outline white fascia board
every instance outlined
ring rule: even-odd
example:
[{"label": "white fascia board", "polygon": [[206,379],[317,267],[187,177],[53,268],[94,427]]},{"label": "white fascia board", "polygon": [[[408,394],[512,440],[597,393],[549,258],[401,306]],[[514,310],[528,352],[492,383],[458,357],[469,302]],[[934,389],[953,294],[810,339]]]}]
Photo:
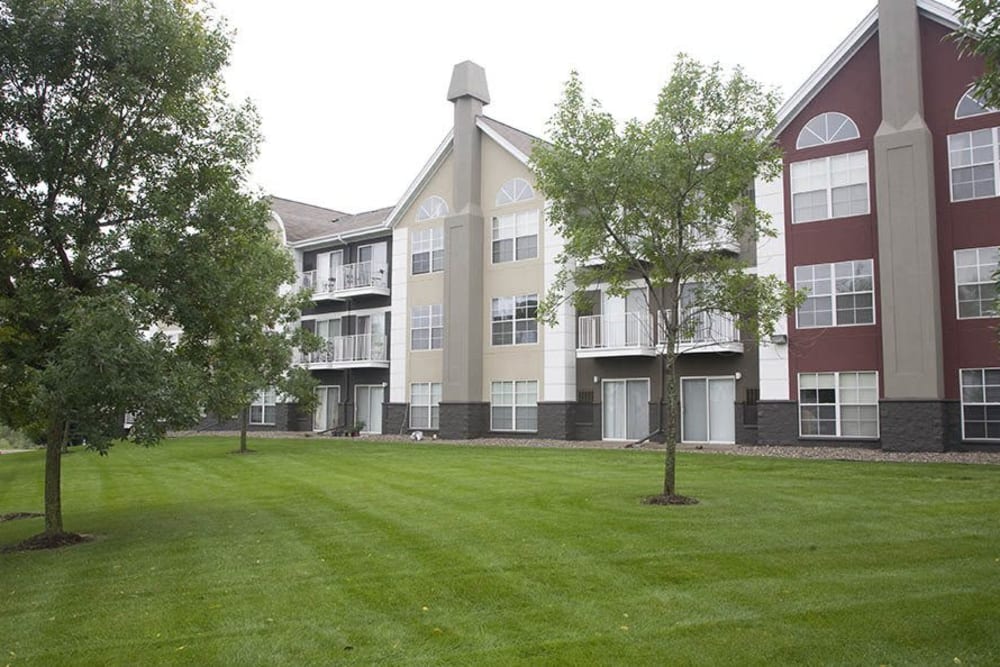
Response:
[{"label": "white fascia board", "polygon": [[528,156],[523,153],[492,128],[479,117],[476,122],[476,126],[485,134],[493,140],[526,166],[528,165],[529,160]]},{"label": "white fascia board", "polygon": [[362,228],[350,231],[310,238],[295,242],[289,245],[289,247],[303,251],[311,250],[332,244],[345,244],[349,241],[354,240],[361,240],[367,238],[388,238],[385,228],[381,222],[375,226]]},{"label": "white fascia board", "polygon": [[417,177],[413,180],[406,191],[385,221],[381,224],[381,228],[393,228],[399,220],[403,213],[410,205],[418,193],[433,176],[440,167],[452,146],[453,138],[453,130],[450,130],[421,170]]},{"label": "white fascia board", "polygon": [[[777,115],[778,121],[772,136],[778,136],[798,114],[877,31],[878,11],[877,7],[871,11],[793,95],[780,108]],[[921,14],[950,29],[957,29],[960,25],[954,9],[936,0],[916,0],[917,7]]]}]

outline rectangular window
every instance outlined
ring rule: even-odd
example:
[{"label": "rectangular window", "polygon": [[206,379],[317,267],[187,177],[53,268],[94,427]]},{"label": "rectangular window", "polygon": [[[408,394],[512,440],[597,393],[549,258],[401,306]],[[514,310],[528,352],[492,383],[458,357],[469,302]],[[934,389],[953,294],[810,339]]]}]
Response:
[{"label": "rectangular window", "polygon": [[250,407],[250,412],[249,423],[255,425],[274,425],[276,418],[276,389],[272,387],[259,392],[255,397]]},{"label": "rectangular window", "polygon": [[961,390],[963,439],[972,440],[1000,440],[1000,368],[961,369]]},{"label": "rectangular window", "polygon": [[503,381],[491,383],[491,431],[514,431],[537,432],[537,381]]},{"label": "rectangular window", "polygon": [[790,167],[793,214],[793,223],[798,223],[869,214],[868,155],[867,151],[852,153],[792,163]]},{"label": "rectangular window", "polygon": [[798,376],[799,388],[800,436],[874,438],[878,437],[878,397],[877,376],[876,372],[832,372],[828,373],[803,373]]},{"label": "rectangular window", "polygon": [[444,267],[444,240],[443,227],[419,230],[413,233],[411,252],[411,271],[413,275],[423,274],[442,271]]},{"label": "rectangular window", "polygon": [[949,156],[949,169],[952,201],[959,201],[991,197],[996,196],[997,168],[997,134],[1000,128],[988,128],[948,136]]},{"label": "rectangular window", "polygon": [[411,350],[420,350],[441,349],[443,345],[443,305],[417,306],[413,307],[411,313]]},{"label": "rectangular window", "polygon": [[797,327],[801,329],[834,326],[868,325],[874,323],[873,259],[795,267],[795,288],[804,290],[807,294],[806,300],[796,311]]},{"label": "rectangular window", "polygon": [[492,263],[501,263],[536,258],[538,254],[538,242],[539,214],[538,210],[524,212],[493,217],[492,223]]},{"label": "rectangular window", "polygon": [[1000,247],[985,247],[956,250],[954,254],[957,309],[959,319],[990,317],[996,317],[995,303],[997,298],[996,284],[993,277],[1000,263]]},{"label": "rectangular window", "polygon": [[412,383],[411,388],[410,413],[409,425],[411,429],[426,429],[435,430],[439,428],[439,404],[441,399],[442,383]]},{"label": "rectangular window", "polygon": [[491,311],[492,325],[492,344],[496,346],[507,345],[534,344],[538,342],[538,324],[536,319],[538,303],[538,299],[536,294],[513,297],[502,297],[492,299]]}]

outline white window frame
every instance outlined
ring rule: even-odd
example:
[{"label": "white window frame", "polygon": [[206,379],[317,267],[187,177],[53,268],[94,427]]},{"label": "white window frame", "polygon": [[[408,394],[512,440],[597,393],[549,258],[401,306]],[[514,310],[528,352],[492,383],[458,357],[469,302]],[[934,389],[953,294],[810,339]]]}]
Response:
[{"label": "white window frame", "polygon": [[[982,116],[997,112],[998,110],[987,106],[973,94],[974,86],[966,90],[956,103],[954,117],[957,120]],[[959,110],[963,102],[967,97],[983,110],[975,113],[959,115]]]},{"label": "white window frame", "polygon": [[[539,330],[537,316],[539,301],[537,293],[505,297],[495,297],[491,299],[490,318],[490,341],[492,347],[500,347],[534,345],[539,343]],[[497,325],[502,325],[509,322],[511,326],[511,342],[505,342],[497,343],[495,338]],[[534,300],[535,317],[518,317],[520,309],[526,312],[531,309],[530,300]],[[518,342],[518,333],[527,333],[533,328],[534,340]],[[502,314],[508,312],[512,314],[510,319],[505,319]],[[519,331],[519,324],[525,325],[522,331]],[[500,318],[496,315],[500,309]]]},{"label": "white window frame", "polygon": [[[854,140],[860,138],[859,128],[854,120],[849,116],[841,112],[831,111],[818,114],[809,120],[801,129],[796,141],[796,149],[812,148],[839,142]],[[855,135],[835,140],[831,138],[841,131],[848,123],[853,129]],[[822,136],[810,127],[817,120],[823,121],[826,136]],[[803,138],[807,132],[816,139],[816,143],[811,143],[803,146]],[[840,121],[833,133],[829,131],[830,119],[837,117],[835,122]]]},{"label": "white window frame", "polygon": [[[997,197],[1000,189],[1000,140],[1000,126],[991,128],[981,128],[964,132],[949,134],[947,138],[949,187],[949,197],[951,202],[964,202]],[[977,166],[985,166],[991,163],[993,170],[993,192],[989,194],[956,199],[954,189],[954,171],[958,169],[973,168]],[[992,159],[989,163],[985,161],[975,162],[975,149],[972,145],[972,134],[983,131],[990,131]],[[953,142],[958,136],[969,135],[969,148],[953,148]],[[970,155],[968,164],[955,165],[955,156],[959,153],[969,151]],[[987,147],[981,145],[981,150]]]},{"label": "white window frame", "polygon": [[[607,426],[603,414],[606,393],[605,389],[608,384],[621,383],[625,385],[626,399],[625,432],[627,437],[629,431],[627,388],[629,382],[645,382],[647,401],[651,400],[651,382],[649,378],[639,377],[622,377],[620,378],[602,378],[600,389],[600,403],[595,404],[601,412],[602,430],[602,440],[610,442],[630,442],[630,438],[615,438],[609,437],[606,430]],[[644,425],[647,432],[650,429],[648,423]],[[649,416],[647,411],[647,421]]]},{"label": "white window frame", "polygon": [[[536,433],[538,421],[538,380],[501,380],[499,381],[491,381],[490,388],[490,430],[496,432],[511,432]],[[518,428],[518,413],[530,408],[535,410],[535,429]],[[511,428],[495,428],[494,410],[499,409],[511,409]],[[511,404],[494,402],[497,385],[510,385]],[[518,396],[526,396],[527,392],[518,390],[524,385],[533,385],[533,391],[535,398],[535,403],[518,403]],[[501,392],[502,399],[506,392]]]},{"label": "white window frame", "polygon": [[[410,271],[411,275],[426,275],[444,270],[444,231],[442,227],[434,227],[414,231],[411,238]],[[428,271],[415,271],[415,260],[417,255],[428,254]]]},{"label": "white window frame", "polygon": [[[982,406],[988,417],[989,408],[995,406],[1000,413],[1000,401],[986,401],[987,387],[1000,387],[1000,385],[986,383],[985,376],[986,371],[996,371],[1000,372],[1000,368],[994,367],[983,367],[979,368],[960,368],[958,374],[961,411],[962,440],[983,442],[988,441],[994,442],[1000,440],[1000,438],[982,437],[973,437],[966,434],[966,406]],[[964,378],[964,373],[978,373],[982,382],[977,386],[983,390],[983,401],[966,401]],[[988,428],[989,418],[984,423]]]},{"label": "white window frame", "polygon": [[[829,296],[831,303],[831,324],[810,325],[804,326],[800,324],[800,312],[801,307],[796,309],[796,329],[811,329],[835,327],[850,327],[873,326],[877,323],[877,305],[875,299],[875,287],[874,264],[873,259],[856,259],[838,262],[809,265],[801,265],[793,267],[793,278],[796,290],[799,290],[798,269],[815,268],[824,266],[829,267],[830,276],[829,281],[830,290],[828,294],[822,294],[815,298]],[[844,296],[870,293],[872,297],[872,321],[861,323],[837,323],[837,296]],[[837,292],[837,265],[854,264],[859,262],[867,262],[870,267],[872,286],[871,290]],[[852,265],[852,280],[856,280],[858,275],[854,273],[854,269]]]},{"label": "white window frame", "polygon": [[446,201],[441,197],[437,195],[432,195],[423,200],[415,215],[415,222],[421,222],[443,218],[449,214],[449,208]]},{"label": "white window frame", "polygon": [[[878,371],[830,371],[826,372],[809,372],[799,373],[797,377],[797,401],[799,438],[807,439],[838,439],[861,440],[877,440],[880,436],[879,393],[879,380]],[[805,434],[803,431],[802,406],[829,406],[831,403],[803,403],[802,398],[802,381],[804,376],[833,376],[834,381],[835,401],[832,405],[835,407],[835,418],[836,434]],[[875,407],[875,435],[843,435],[842,409],[846,407]],[[848,375],[873,375],[874,381],[875,401],[847,403],[842,400],[842,388],[841,378]]]},{"label": "white window frame", "polygon": [[[793,224],[805,224],[822,221],[867,215],[871,213],[870,161],[866,150],[794,162],[789,165],[790,187],[790,201]],[[833,206],[833,191],[845,187],[851,187],[864,184],[866,196],[866,208],[865,212],[834,215]],[[804,220],[796,219],[795,198],[797,194],[825,191],[827,217]],[[797,190],[795,172],[822,163],[824,167],[825,183],[823,188]],[[839,159],[848,159],[848,183],[834,186],[833,162]],[[865,178],[863,182],[850,180],[850,164],[852,158],[858,158],[863,161]]]},{"label": "white window frame", "polygon": [[[341,394],[342,396],[342,385],[335,384],[331,385],[318,385],[315,392],[324,392],[328,399],[331,389],[336,389],[336,403],[333,404],[333,408],[336,412],[335,423],[330,426],[334,429],[344,425],[341,422],[340,407],[342,404]],[[317,402],[316,410],[318,411],[320,407],[325,407],[327,414],[332,407],[328,400]],[[314,415],[313,431],[322,431],[326,429],[316,429],[315,413]],[[326,425],[324,420],[324,426]],[[325,413],[323,416],[326,417]]]},{"label": "white window frame", "polygon": [[[410,313],[410,351],[420,351],[439,350],[443,348],[443,304],[430,304],[429,305],[413,306]],[[415,331],[427,331],[427,347],[415,347],[414,342],[414,335]],[[436,329],[439,335],[435,346],[435,333]]]},{"label": "white window frame", "polygon": [[[410,429],[431,430],[439,430],[439,406],[441,398],[442,382],[420,382],[418,383],[411,383],[410,388],[409,425]],[[426,390],[426,394],[421,394],[421,398],[426,395],[428,403],[416,403],[417,392],[414,390],[418,387]],[[419,416],[427,421],[415,424],[414,416]]]},{"label": "white window frame", "polygon": [[[1000,256],[1000,247],[994,246],[979,247],[958,249],[954,250],[955,303],[957,320],[991,319],[998,317],[998,313],[991,310],[985,314],[977,315],[961,315],[959,288],[963,286],[974,285],[978,286],[988,285],[994,290],[994,304],[997,298],[996,289],[996,284],[991,275],[1000,268],[1000,263],[984,264],[981,257],[982,251],[991,251]],[[990,274],[986,281],[964,282],[959,282],[959,253],[967,253],[975,251],[977,264],[963,267],[968,268],[975,267],[979,272],[985,267],[990,269]]]},{"label": "white window frame", "polygon": [[[248,422],[252,425],[257,425],[272,426],[276,424],[277,391],[274,387],[270,387],[258,392],[251,403],[249,410]],[[271,419],[267,420],[269,408],[271,411]]]},{"label": "white window frame", "polygon": [[[495,265],[513,262],[533,260],[539,258],[539,233],[541,212],[537,209],[493,216],[492,223],[490,253],[491,263]],[[535,237],[534,254],[529,256],[521,256],[518,250],[519,246],[519,240]],[[497,258],[497,244],[501,244],[508,240],[511,244],[511,259]]]},{"label": "white window frame", "polygon": [[534,199],[535,195],[534,190],[529,182],[525,179],[519,177],[515,177],[503,183],[496,195],[495,200],[495,207],[500,207]]},{"label": "white window frame", "polygon": [[[737,377],[734,375],[720,375],[718,376],[681,376],[679,379],[681,411],[680,412],[680,424],[681,442],[706,442],[712,444],[734,444],[735,441],[714,441],[710,439],[705,441],[688,441],[684,440],[685,427],[684,410],[684,404],[686,392],[684,387],[686,381],[705,381],[706,420],[706,433],[710,434],[711,429],[710,426],[712,411],[709,394],[711,381],[727,380],[733,382],[733,392],[735,398]],[[734,413],[734,430],[735,428],[735,400],[733,407]]]}]

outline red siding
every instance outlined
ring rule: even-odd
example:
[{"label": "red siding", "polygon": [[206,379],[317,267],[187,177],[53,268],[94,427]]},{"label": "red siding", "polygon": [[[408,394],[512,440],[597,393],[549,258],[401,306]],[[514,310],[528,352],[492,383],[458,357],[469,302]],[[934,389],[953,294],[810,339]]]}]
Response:
[{"label": "red siding", "polygon": [[[781,134],[778,140],[784,151],[786,262],[789,279],[794,282],[794,266],[859,259],[873,259],[874,276],[878,276],[878,251],[874,194],[873,137],[881,121],[878,39],[868,40]],[[789,164],[803,160],[867,150],[869,155],[870,215],[804,223],[792,224],[791,187]],[[802,372],[845,370],[878,370],[882,369],[879,293],[876,279],[874,325],[801,329],[796,328],[794,314],[789,320],[789,368],[791,397],[797,397],[797,373]],[[828,111],[837,111],[850,116],[859,127],[860,139],[800,150],[795,149],[796,140],[802,127],[816,115]]]},{"label": "red siding", "polygon": [[958,400],[959,396],[958,369],[969,367],[1000,366],[1000,349],[995,331],[998,322],[995,318],[957,320],[954,272],[954,249],[1000,245],[1000,197],[952,203],[950,197],[947,135],[958,132],[1000,126],[1000,112],[956,121],[954,112],[959,99],[982,71],[981,59],[959,56],[955,43],[948,36],[948,29],[922,17],[921,30],[925,119],[933,135],[935,163],[935,195],[936,199],[946,398]]}]

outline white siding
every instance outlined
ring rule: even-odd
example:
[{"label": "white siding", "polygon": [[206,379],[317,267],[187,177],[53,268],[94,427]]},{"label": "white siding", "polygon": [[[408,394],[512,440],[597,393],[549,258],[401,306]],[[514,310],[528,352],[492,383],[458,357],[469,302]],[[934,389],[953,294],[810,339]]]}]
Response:
[{"label": "white siding", "polygon": [[[758,240],[757,251],[757,274],[762,275],[772,275],[787,281],[786,268],[785,217],[784,204],[784,190],[783,177],[779,176],[774,180],[767,182],[758,180],[755,185],[757,207],[771,215],[771,223],[776,232],[776,237],[763,237]],[[788,345],[774,345],[769,342],[762,341],[759,350],[760,400],[789,400],[789,378]],[[787,318],[782,317],[778,322],[774,333],[787,335]]]},{"label": "white siding", "polygon": [[407,399],[407,350],[408,336],[407,283],[409,262],[408,251],[408,230],[396,228],[393,232],[393,239],[391,265],[392,269],[391,300],[391,330],[389,390],[389,403],[405,403]]},{"label": "white siding", "polygon": [[[556,316],[557,321],[555,326],[546,328],[544,339],[544,377],[542,401],[570,402],[576,400],[576,345],[576,318],[571,304],[568,301],[559,306]],[[560,267],[557,258],[564,245],[564,241],[548,223],[546,213],[543,225],[544,245],[543,251],[544,273],[544,281],[546,288],[553,283]]]}]

